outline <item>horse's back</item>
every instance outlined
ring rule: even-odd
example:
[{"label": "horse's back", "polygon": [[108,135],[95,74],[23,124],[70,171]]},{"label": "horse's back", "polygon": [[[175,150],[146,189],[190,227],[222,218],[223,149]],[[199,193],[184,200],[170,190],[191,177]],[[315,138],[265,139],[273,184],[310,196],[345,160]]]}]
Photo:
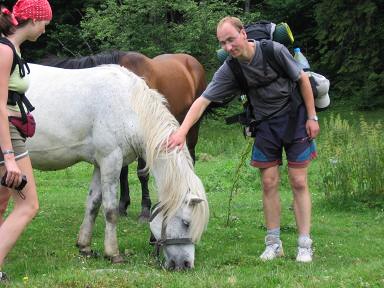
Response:
[{"label": "horse's back", "polygon": [[196,97],[200,96],[202,92],[203,92],[207,85],[205,75],[205,71],[203,65],[194,57],[188,54],[180,53],[176,54],[166,54],[160,55],[152,59],[161,61],[162,60],[174,60],[179,62],[185,67],[186,67],[191,76],[193,77],[196,94]]},{"label": "horse's back", "polygon": [[164,54],[154,57],[153,60],[158,61],[170,61],[174,60],[182,64],[187,70],[192,77],[194,81],[194,86],[195,98],[201,95],[206,87],[206,81],[205,70],[203,66],[197,59],[190,55],[182,53],[176,54]]},{"label": "horse's back", "polygon": [[206,84],[205,79],[205,72],[203,66],[192,56],[185,54],[164,54],[155,57],[152,59],[153,67],[156,77],[152,88],[155,88],[167,98],[172,114],[174,114],[179,122],[182,122],[191,105],[204,89]]},{"label": "horse's back", "polygon": [[102,67],[83,69],[64,69],[31,64],[31,83],[26,95],[36,104],[38,110],[42,108],[55,111],[54,115],[59,115],[68,120],[72,117],[73,114],[84,113],[88,114],[103,109],[100,105],[104,105],[104,113],[110,103],[114,98],[108,97],[109,94],[117,94],[113,97],[124,97],[120,90],[126,89],[133,86],[134,82],[140,78],[133,78],[131,73],[121,68],[117,65],[110,65]]},{"label": "horse's back", "polygon": [[157,79],[153,75],[154,73],[151,61],[152,60],[143,54],[136,52],[126,52],[120,56],[119,63],[122,66],[126,68],[144,79],[149,87],[153,88],[157,88],[155,87],[154,86],[153,79]]},{"label": "horse's back", "polygon": [[[130,128],[122,122],[131,121],[132,127],[135,122],[135,115],[130,108],[127,98],[134,88],[135,81],[143,81],[118,65],[85,69],[71,70],[35,65],[31,65],[31,83],[30,88],[27,92],[27,96],[36,109],[33,113],[36,119],[37,125],[36,135],[27,142],[34,167],[44,170],[60,169],[70,166],[80,161],[86,161],[92,163],[97,161],[95,155],[100,155],[99,150],[108,152],[119,146],[123,136],[118,136]],[[126,119],[122,120],[120,115],[126,115]]]}]

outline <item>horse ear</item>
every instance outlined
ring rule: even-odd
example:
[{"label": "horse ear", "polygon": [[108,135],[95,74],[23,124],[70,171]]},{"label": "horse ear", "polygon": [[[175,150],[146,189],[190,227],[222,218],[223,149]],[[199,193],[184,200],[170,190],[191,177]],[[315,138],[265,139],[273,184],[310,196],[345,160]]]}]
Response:
[{"label": "horse ear", "polygon": [[204,201],[204,199],[196,197],[194,197],[190,199],[190,203],[189,205],[193,206],[203,201]]}]

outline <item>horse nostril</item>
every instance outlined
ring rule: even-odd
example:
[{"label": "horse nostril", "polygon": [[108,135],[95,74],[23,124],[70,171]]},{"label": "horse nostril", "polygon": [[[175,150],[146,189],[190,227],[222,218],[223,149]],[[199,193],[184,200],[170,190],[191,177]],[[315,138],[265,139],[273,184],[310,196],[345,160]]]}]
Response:
[{"label": "horse nostril", "polygon": [[184,268],[188,269],[192,268],[191,262],[189,261],[184,261]]}]

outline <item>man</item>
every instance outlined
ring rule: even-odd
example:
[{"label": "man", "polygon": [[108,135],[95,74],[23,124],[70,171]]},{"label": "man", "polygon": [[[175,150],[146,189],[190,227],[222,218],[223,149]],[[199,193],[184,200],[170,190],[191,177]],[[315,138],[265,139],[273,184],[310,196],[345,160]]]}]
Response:
[{"label": "man", "polygon": [[[311,201],[307,181],[307,168],[311,159],[316,156],[315,144],[313,140],[319,133],[319,127],[314,104],[314,99],[308,77],[299,67],[284,45],[274,42],[274,52],[276,60],[285,71],[289,78],[283,78],[267,64],[268,74],[264,75],[263,62],[263,57],[259,42],[252,40],[248,40],[242,22],[237,17],[225,17],[217,25],[217,37],[223,49],[239,61],[249,87],[248,95],[252,104],[255,119],[261,121],[257,129],[252,154],[251,165],[260,169],[262,179],[264,212],[267,230],[265,241],[266,247],[260,258],[264,260],[270,260],[284,255],[280,234],[280,202],[278,190],[279,178],[278,166],[282,164],[282,149],[284,148],[288,161],[290,183],[293,191],[295,216],[299,234],[297,262],[312,262],[312,242],[310,234]],[[168,148],[180,147],[184,145],[187,132],[201,116],[211,101],[220,102],[234,93],[240,93],[240,87],[228,65],[225,61],[215,74],[211,82],[201,96],[194,102],[180,127],[169,139]],[[288,142],[283,140],[288,125],[292,91],[299,84],[303,104],[298,107],[295,126],[291,136],[292,140]]]}]

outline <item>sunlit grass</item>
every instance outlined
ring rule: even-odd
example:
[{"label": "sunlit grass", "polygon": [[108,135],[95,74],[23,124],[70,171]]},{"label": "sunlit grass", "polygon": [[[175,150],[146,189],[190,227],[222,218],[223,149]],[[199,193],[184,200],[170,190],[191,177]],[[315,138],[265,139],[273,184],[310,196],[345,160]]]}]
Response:
[{"label": "sunlit grass", "polygon": [[[248,165],[249,156],[241,167],[238,184],[232,196],[229,226],[227,227],[228,205],[236,170],[247,142],[243,137],[239,126],[225,126],[222,120],[205,120],[202,125],[197,154],[196,171],[205,185],[211,213],[208,229],[197,247],[195,269],[187,272],[168,272],[160,268],[157,261],[152,255],[153,248],[148,245],[149,232],[147,225],[137,223],[141,198],[138,179],[135,174],[135,163],[130,169],[132,204],[128,217],[119,220],[118,233],[120,251],[125,255],[127,263],[114,265],[103,258],[104,222],[101,212],[97,219],[91,247],[102,255],[97,259],[79,256],[75,243],[80,224],[82,220],[88,187],[92,172],[92,166],[82,163],[63,171],[47,172],[35,171],[40,199],[40,213],[32,222],[7,258],[4,268],[12,280],[10,287],[210,287],[384,287],[384,277],[382,272],[384,253],[382,248],[384,211],[380,209],[372,209],[357,203],[354,209],[343,209],[342,201],[339,207],[329,204],[325,197],[326,186],[323,182],[322,157],[314,161],[309,173],[313,203],[312,236],[314,240],[315,254],[313,263],[306,265],[297,264],[294,260],[296,251],[296,227],[292,209],[292,197],[287,178],[285,163],[281,168],[282,236],[286,257],[270,263],[262,263],[258,257],[263,250],[265,230],[261,198],[260,178],[258,171]],[[323,134],[318,141],[319,155],[327,155],[327,149],[338,149],[337,141],[331,147],[325,147],[327,131],[324,127],[324,120],[330,121],[330,113],[320,114]],[[153,180],[150,186],[152,199],[156,200]],[[356,126],[351,124],[350,130],[354,130]]]}]

